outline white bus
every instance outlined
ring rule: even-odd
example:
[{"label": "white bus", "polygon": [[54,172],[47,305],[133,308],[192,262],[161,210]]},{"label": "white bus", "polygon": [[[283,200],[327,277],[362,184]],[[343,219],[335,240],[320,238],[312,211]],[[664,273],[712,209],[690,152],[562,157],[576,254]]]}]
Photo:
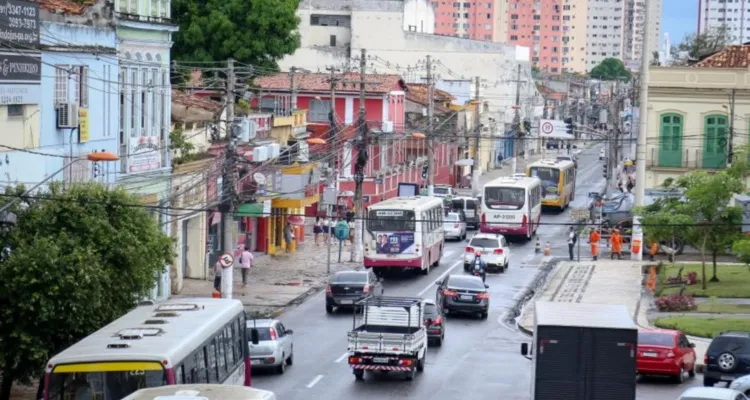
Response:
[{"label": "white bus", "polygon": [[576,170],[574,162],[567,160],[540,160],[529,165],[526,170],[527,176],[539,178],[542,182],[543,192],[542,205],[557,208],[563,211],[575,198]]},{"label": "white bus", "polygon": [[44,400],[67,400],[79,398],[108,399],[121,399],[140,389],[168,385],[191,384],[222,384],[250,386],[250,360],[248,354],[248,332],[244,309],[240,301],[227,299],[198,298],[173,300],[162,303],[140,306],[53,357],[46,366]]},{"label": "white bus", "polygon": [[500,233],[506,236],[516,236],[525,237],[528,241],[535,234],[540,223],[541,215],[542,183],[538,178],[520,177],[502,177],[494,180],[483,186],[482,194],[480,232],[489,233]]},{"label": "white bus", "polygon": [[154,388],[142,389],[122,400],[277,400],[274,392],[247,387],[221,385],[199,384],[195,385],[186,385],[166,386]]},{"label": "white bus", "polygon": [[412,197],[396,197],[368,206],[363,240],[365,253],[364,262],[365,268],[372,268],[378,276],[386,268],[419,269],[427,276],[432,266],[437,266],[442,256],[444,246],[443,215],[443,198],[416,196]]}]

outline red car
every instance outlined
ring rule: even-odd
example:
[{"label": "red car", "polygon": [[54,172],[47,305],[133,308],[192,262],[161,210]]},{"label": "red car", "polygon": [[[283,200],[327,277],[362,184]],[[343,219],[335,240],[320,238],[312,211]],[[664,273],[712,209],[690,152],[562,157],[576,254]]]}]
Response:
[{"label": "red car", "polygon": [[640,330],[638,337],[637,362],[637,373],[641,375],[664,375],[674,377],[677,382],[683,383],[685,371],[691,378],[695,376],[695,369],[696,357],[694,349],[694,344],[689,342],[686,336],[681,331],[661,329],[651,329],[649,330]]}]

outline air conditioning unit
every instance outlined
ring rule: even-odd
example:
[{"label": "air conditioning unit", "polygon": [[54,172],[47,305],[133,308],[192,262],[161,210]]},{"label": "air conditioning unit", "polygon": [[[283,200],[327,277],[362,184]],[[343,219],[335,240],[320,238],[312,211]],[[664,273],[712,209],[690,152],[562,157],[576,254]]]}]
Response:
[{"label": "air conditioning unit", "polygon": [[394,128],[394,123],[391,121],[384,121],[382,124],[382,132],[385,133],[392,133]]},{"label": "air conditioning unit", "polygon": [[280,145],[276,143],[272,143],[274,144],[270,144],[267,146],[268,150],[268,157],[271,158],[275,158],[279,156],[280,152]]},{"label": "air conditioning unit", "polygon": [[253,162],[263,162],[267,160],[268,160],[268,148],[265,146],[258,146],[253,149]]},{"label": "air conditioning unit", "polygon": [[57,113],[57,128],[77,128],[79,125],[79,116],[78,105],[75,103],[62,103],[57,105],[56,109]]}]

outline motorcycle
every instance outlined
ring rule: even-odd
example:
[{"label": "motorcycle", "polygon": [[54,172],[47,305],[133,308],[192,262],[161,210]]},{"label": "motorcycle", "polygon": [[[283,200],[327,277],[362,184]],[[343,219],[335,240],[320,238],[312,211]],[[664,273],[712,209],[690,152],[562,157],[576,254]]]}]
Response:
[{"label": "motorcycle", "polygon": [[478,265],[475,265],[473,269],[469,272],[474,276],[479,277],[481,278],[484,283],[486,279],[486,273],[485,269]]}]

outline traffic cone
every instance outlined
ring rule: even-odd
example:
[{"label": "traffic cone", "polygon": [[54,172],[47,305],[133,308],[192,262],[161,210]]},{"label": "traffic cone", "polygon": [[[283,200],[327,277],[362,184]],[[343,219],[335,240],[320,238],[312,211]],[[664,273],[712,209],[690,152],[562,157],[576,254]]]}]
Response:
[{"label": "traffic cone", "polygon": [[546,256],[550,256],[551,254],[551,250],[549,241],[547,241],[545,245],[544,251],[544,255]]},{"label": "traffic cone", "polygon": [[219,299],[221,298],[221,293],[217,291],[213,291],[212,294],[212,298]]},{"label": "traffic cone", "polygon": [[535,245],[535,253],[540,253],[541,251],[541,246],[539,238],[537,237]]}]

